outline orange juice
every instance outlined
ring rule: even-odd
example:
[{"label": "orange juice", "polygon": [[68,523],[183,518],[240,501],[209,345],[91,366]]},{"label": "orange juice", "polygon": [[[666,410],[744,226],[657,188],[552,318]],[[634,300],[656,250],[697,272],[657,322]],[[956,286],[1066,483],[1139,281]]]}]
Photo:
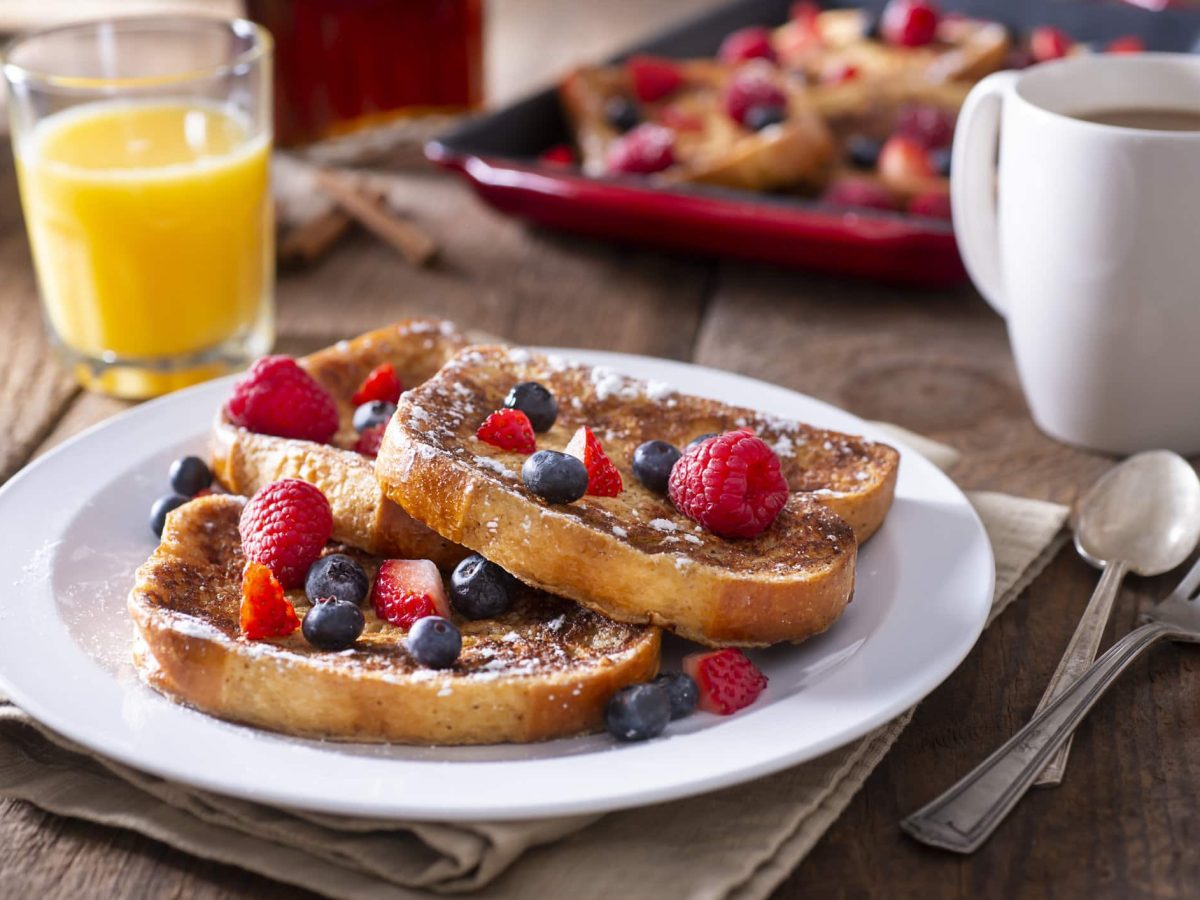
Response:
[{"label": "orange juice", "polygon": [[[144,396],[197,381],[218,372],[222,344],[259,330],[264,348],[269,343],[273,258],[268,135],[250,138],[247,126],[235,115],[202,102],[114,101],[90,104],[51,115],[39,123],[17,146],[18,175],[39,283],[50,324],[68,352],[86,358],[135,363],[164,370],[162,374],[114,370],[101,374],[101,389],[127,396]],[[162,360],[192,360],[176,371]]]}]

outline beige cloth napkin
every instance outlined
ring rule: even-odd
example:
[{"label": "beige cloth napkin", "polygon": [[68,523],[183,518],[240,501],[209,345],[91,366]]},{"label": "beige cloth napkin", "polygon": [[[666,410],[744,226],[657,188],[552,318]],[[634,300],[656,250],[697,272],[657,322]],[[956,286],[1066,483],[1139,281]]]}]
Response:
[{"label": "beige cloth napkin", "polygon": [[[616,813],[519,823],[449,824],[375,821],[290,812],[228,798],[152,777],[99,757],[42,727],[0,696],[0,795],[26,800],[50,812],[132,830],[202,858],[238,866],[276,880],[340,898],[416,898],[486,889],[488,897],[570,896],[579,900],[617,896],[651,896],[748,900],[767,896],[798,864],[845,807],[911,719],[911,710],[848,746],[774,776],[699,797]],[[997,577],[991,619],[1004,609],[1041,570],[1062,543],[1058,539],[1067,515],[1066,507],[991,493],[969,495],[986,527],[996,555]],[[953,461],[953,451],[904,432],[902,438],[943,467]]]}]

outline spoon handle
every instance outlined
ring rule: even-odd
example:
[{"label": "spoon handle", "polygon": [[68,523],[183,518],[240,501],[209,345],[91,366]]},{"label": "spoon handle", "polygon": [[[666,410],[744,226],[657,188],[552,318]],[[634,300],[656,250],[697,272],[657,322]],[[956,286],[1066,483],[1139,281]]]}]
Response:
[{"label": "spoon handle", "polygon": [[[1124,561],[1115,560],[1107,564],[1058,666],[1050,680],[1034,714],[1040,713],[1084,673],[1093,663],[1109,619],[1112,607],[1129,567]],[[1038,786],[1057,786],[1063,778],[1074,734],[1067,737],[1033,783]]]}]

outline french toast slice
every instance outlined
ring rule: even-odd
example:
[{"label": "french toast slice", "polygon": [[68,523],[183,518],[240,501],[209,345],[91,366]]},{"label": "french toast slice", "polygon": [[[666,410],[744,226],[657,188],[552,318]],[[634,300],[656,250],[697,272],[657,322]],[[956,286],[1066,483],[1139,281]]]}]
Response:
[{"label": "french toast slice", "polygon": [[[463,636],[462,654],[451,669],[423,669],[405,650],[402,631],[376,617],[366,604],[366,629],[352,649],[336,652],[316,650],[297,632],[283,639],[250,642],[240,635],[239,616],[243,556],[238,530],[243,498],[213,494],[190,502],[169,514],[160,546],[139,570],[127,604],[136,627],[134,662],[141,677],[155,689],[182,703],[218,717],[293,735],[346,741],[427,744],[471,744],[539,741],[602,729],[605,704],[618,688],[654,677],[659,667],[660,632],[655,628],[616,623],[564,600],[524,587],[509,613],[486,621],[455,620]],[[360,552],[332,543],[326,551],[352,553],[373,578],[378,561]],[[301,618],[310,606],[301,590],[287,594]]]},{"label": "french toast slice", "polygon": [[341,424],[330,445],[255,433],[230,421],[222,407],[213,429],[213,468],[217,479],[231,492],[249,496],[268,483],[284,478],[299,478],[318,486],[330,501],[334,522],[334,539],[385,557],[432,559],[441,569],[449,568],[466,555],[466,550],[442,538],[382,495],[374,475],[373,460],[351,449],[357,437],[351,422],[354,410],[352,396],[370,371],[382,363],[392,363],[406,388],[422,383],[467,342],[451,323],[436,319],[409,319],[337,344],[298,360],[299,364],[333,395]]},{"label": "french toast slice", "polygon": [[[386,431],[375,471],[386,494],[447,538],[485,555],[525,582],[576,601],[620,621],[658,624],[701,644],[751,646],[801,640],[830,626],[851,597],[858,540],[865,540],[881,526],[893,496],[899,457],[892,447],[676,392],[664,384],[649,383],[517,348],[486,346],[465,349],[423,386],[406,394]],[[748,540],[723,540],[677,512],[669,499],[644,487],[631,472],[633,450],[645,440],[662,439],[681,447],[701,434],[747,427],[753,429],[777,452],[792,493],[778,518],[763,534]],[[514,384],[537,380],[555,394],[560,412],[552,429],[538,436],[538,448],[562,450],[580,425],[591,427],[623,477],[625,491],[613,498],[588,496],[572,504],[550,505],[524,487],[519,472],[526,457],[479,441],[475,430]]]}]

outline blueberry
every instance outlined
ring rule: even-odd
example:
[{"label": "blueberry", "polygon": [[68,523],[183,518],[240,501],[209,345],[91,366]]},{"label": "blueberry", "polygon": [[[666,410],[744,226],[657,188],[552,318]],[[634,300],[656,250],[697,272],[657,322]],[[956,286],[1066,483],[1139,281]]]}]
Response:
[{"label": "blueberry", "polygon": [[638,684],[621,689],[610,700],[605,711],[605,723],[608,731],[620,741],[637,741],[655,737],[663,732],[671,718],[672,705],[666,690],[655,684]]},{"label": "blueberry", "polygon": [[670,702],[671,712],[670,716],[672,720],[688,716],[695,710],[699,697],[699,691],[698,686],[693,678],[685,673],[664,673],[655,678],[652,683],[663,688],[667,694]]},{"label": "blueberry", "polygon": [[428,616],[415,621],[406,640],[409,652],[420,664],[432,668],[447,668],[455,662],[461,650],[462,643],[461,634],[452,622],[442,617]]},{"label": "blueberry", "polygon": [[696,437],[689,442],[687,446],[690,447],[717,436],[718,432],[711,432],[702,434]]},{"label": "blueberry", "polygon": [[526,487],[535,494],[551,503],[570,503],[583,497],[588,487],[588,473],[582,461],[573,456],[553,450],[541,450],[529,456],[522,467],[522,478]]},{"label": "blueberry", "polygon": [[652,440],[643,443],[636,448],[633,456],[632,469],[635,476],[649,489],[658,493],[666,493],[671,470],[682,454],[679,449],[669,443],[659,440]]},{"label": "blueberry", "polygon": [[474,554],[462,560],[455,568],[450,578],[450,602],[453,610],[469,620],[492,618],[502,615],[511,607],[513,579],[504,569],[478,554]]},{"label": "blueberry", "polygon": [[628,131],[640,123],[641,118],[634,104],[624,97],[616,96],[609,99],[606,103],[604,109],[605,118],[614,128],[623,133]]},{"label": "blueberry", "polygon": [[536,432],[544,432],[550,429],[557,418],[558,406],[555,397],[547,388],[536,382],[522,382],[513,387],[504,400],[504,407],[518,409],[526,414]]},{"label": "blueberry", "polygon": [[929,156],[932,167],[937,174],[944,177],[949,177],[951,164],[951,149],[947,147],[937,149],[930,152]]},{"label": "blueberry", "polygon": [[849,159],[854,166],[863,169],[875,169],[882,147],[882,142],[863,135],[853,135],[847,140],[846,149]]},{"label": "blueberry", "polygon": [[187,502],[191,498],[173,493],[158,498],[151,507],[150,520],[150,526],[155,535],[161,538],[167,514]]},{"label": "blueberry", "polygon": [[385,424],[389,421],[396,409],[396,404],[382,400],[373,400],[358,406],[353,415],[353,428],[360,433],[376,425]]},{"label": "blueberry", "polygon": [[784,107],[777,105],[756,105],[747,110],[743,117],[743,123],[749,130],[759,131],[769,126],[781,123],[787,118],[787,113]]},{"label": "blueberry", "polygon": [[311,602],[333,599],[359,605],[365,600],[369,590],[369,578],[359,563],[346,554],[336,553],[322,557],[310,566],[305,579],[305,592]]},{"label": "blueberry", "polygon": [[322,650],[343,650],[353,645],[364,629],[365,619],[361,610],[356,603],[339,599],[333,599],[315,603],[306,615],[302,624],[302,633],[309,643]]},{"label": "blueberry", "polygon": [[203,460],[195,456],[186,456],[174,461],[170,467],[169,476],[170,485],[174,492],[185,497],[193,497],[200,491],[211,486],[213,478],[212,472]]}]

